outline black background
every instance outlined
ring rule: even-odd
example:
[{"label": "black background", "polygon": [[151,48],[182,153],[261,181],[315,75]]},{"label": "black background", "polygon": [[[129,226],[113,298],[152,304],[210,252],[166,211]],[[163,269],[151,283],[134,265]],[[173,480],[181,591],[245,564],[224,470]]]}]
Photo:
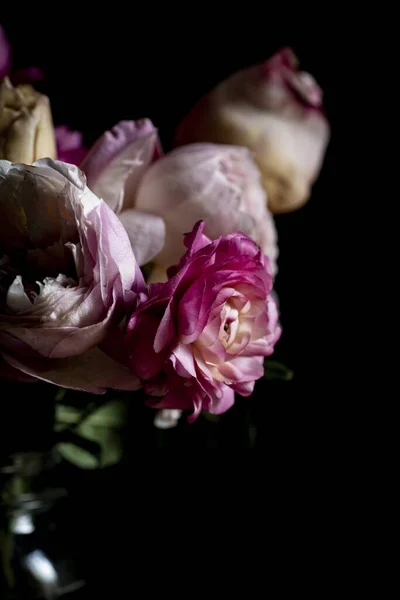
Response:
[{"label": "black background", "polygon": [[[170,550],[176,524],[184,522],[197,531],[198,518],[206,516],[205,538],[218,539],[221,515],[230,515],[232,528],[242,512],[240,502],[257,495],[260,482],[269,489],[273,482],[275,503],[283,503],[288,515],[298,508],[298,499],[307,483],[306,473],[311,464],[315,482],[341,443],[334,433],[338,409],[334,392],[339,374],[331,355],[343,332],[338,331],[333,298],[337,288],[340,267],[334,260],[337,250],[336,129],[338,122],[337,95],[338,41],[305,29],[300,22],[293,33],[282,23],[253,15],[246,20],[236,13],[216,19],[211,14],[184,13],[167,24],[151,7],[129,16],[111,14],[109,22],[82,24],[78,14],[67,16],[54,4],[53,24],[38,19],[34,24],[3,18],[14,52],[14,67],[43,66],[47,79],[36,87],[50,96],[55,123],[82,131],[89,146],[103,131],[123,119],[150,118],[158,128],[165,151],[181,118],[201,95],[238,68],[266,59],[283,45],[293,46],[303,69],[312,73],[324,90],[326,111],[333,131],[325,162],[309,203],[294,213],[277,217],[280,253],[276,290],[279,295],[283,335],[274,355],[292,369],[296,375],[290,383],[259,383],[251,399],[243,399],[217,424],[204,422],[189,426],[183,423],[162,440],[168,456],[155,453],[159,441],[153,434],[151,410],[138,403],[133,408],[128,453],[123,466],[105,473],[80,476],[80,484],[84,499],[77,510],[83,548],[91,557],[91,576],[113,589],[112,578],[127,582],[132,548],[141,565],[164,562]],[[215,494],[230,467],[235,466],[235,490],[227,506],[221,506]],[[242,467],[243,453],[249,449],[249,418],[257,433],[251,469]],[[266,508],[253,526],[258,527],[276,510]],[[202,472],[202,479],[195,484],[198,493],[192,494],[193,474]],[[284,486],[290,494],[281,496],[276,487]],[[122,549],[121,540],[130,547],[128,554]],[[218,470],[218,484],[211,475]]]}]

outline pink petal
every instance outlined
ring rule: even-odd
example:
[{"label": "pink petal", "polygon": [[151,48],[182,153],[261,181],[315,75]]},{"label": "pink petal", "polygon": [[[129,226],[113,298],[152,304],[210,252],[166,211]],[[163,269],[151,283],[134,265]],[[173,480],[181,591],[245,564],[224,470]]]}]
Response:
[{"label": "pink petal", "polygon": [[94,145],[81,165],[81,169],[85,172],[89,187],[110,206],[113,211],[118,213],[127,208],[134,208],[134,197],[139,181],[148,165],[162,153],[156,130],[150,120],[144,119],[140,121],[123,121],[119,123],[110,131],[105,132]]},{"label": "pink petal", "polygon": [[158,259],[164,265],[175,264],[183,252],[182,241],[183,234],[192,229],[195,223],[201,219],[205,221],[207,237],[214,239],[232,232],[240,231],[255,238],[257,223],[266,211],[266,197],[260,181],[260,175],[248,150],[244,148],[214,144],[193,144],[174,150],[151,166],[145,173],[138,190],[136,204],[138,208],[163,217],[167,225],[166,243]]},{"label": "pink petal", "polygon": [[253,393],[255,385],[255,381],[252,381],[244,382],[243,381],[233,385],[232,388],[234,391],[242,396],[247,397],[249,396]]},{"label": "pink petal", "polygon": [[234,403],[234,390],[225,385],[224,384],[223,389],[223,397],[216,402],[214,401],[213,405],[209,412],[218,415],[223,413],[230,409]]},{"label": "pink petal", "polygon": [[150,261],[160,252],[163,247],[165,238],[165,225],[164,220],[160,217],[132,209],[127,209],[120,213],[119,217],[129,237],[136,260],[140,266],[145,264]]},{"label": "pink petal", "polygon": [[139,315],[134,326],[127,335],[127,345],[129,349],[129,362],[132,370],[137,376],[146,381],[156,376],[162,368],[165,360],[165,353],[156,353],[154,350],[154,339],[159,326],[159,321],[157,317],[145,313]]},{"label": "pink petal", "polygon": [[235,383],[254,381],[262,377],[264,373],[263,364],[263,357],[243,357],[239,356],[224,364],[219,367],[220,373],[229,380]]},{"label": "pink petal", "polygon": [[194,358],[192,349],[190,345],[178,344],[178,346],[173,350],[173,354],[184,368],[188,374],[192,376],[192,377],[196,377],[196,372]]},{"label": "pink petal", "polygon": [[89,150],[83,146],[82,134],[77,131],[71,131],[65,126],[57,126],[55,129],[56,142],[57,146],[57,152],[59,160],[79,166],[82,162]]},{"label": "pink petal", "polygon": [[179,304],[178,322],[178,327],[181,340],[186,344],[194,342],[203,330],[208,321],[212,304],[214,298],[211,294],[211,290],[207,289],[207,281],[203,280],[199,280],[194,283],[187,291],[184,295]]},{"label": "pink petal", "polygon": [[192,231],[184,236],[184,244],[188,249],[191,256],[201,249],[211,243],[211,239],[204,235],[205,222],[200,220],[193,227]]},{"label": "pink petal", "polygon": [[157,354],[161,352],[166,349],[169,344],[171,344],[175,336],[174,315],[174,305],[175,303],[172,297],[167,306],[158,328],[157,332],[155,337],[153,346],[154,350]]}]

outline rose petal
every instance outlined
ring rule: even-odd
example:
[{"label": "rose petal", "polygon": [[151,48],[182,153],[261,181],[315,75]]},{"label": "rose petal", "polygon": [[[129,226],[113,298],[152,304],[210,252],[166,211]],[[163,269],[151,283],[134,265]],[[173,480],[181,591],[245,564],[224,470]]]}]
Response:
[{"label": "rose petal", "polygon": [[140,388],[140,380],[126,368],[113,360],[97,348],[92,348],[80,356],[50,360],[43,360],[24,357],[17,357],[7,354],[2,354],[8,364],[26,374],[59,386],[97,394],[105,393],[108,387],[120,390],[136,390]]},{"label": "rose petal", "polygon": [[230,387],[223,385],[223,397],[216,402],[214,400],[213,406],[208,410],[213,414],[219,415],[227,411],[233,406],[234,402],[234,393],[233,389],[229,388]]},{"label": "rose petal", "polygon": [[184,368],[189,375],[196,378],[196,372],[194,359],[192,350],[191,346],[183,344],[178,344],[176,348],[173,350],[173,354]]},{"label": "rose petal", "polygon": [[133,370],[137,376],[146,381],[156,376],[158,372],[162,369],[165,359],[165,353],[156,353],[154,350],[154,339],[159,325],[159,321],[156,317],[146,314],[138,316],[133,331],[127,335],[127,344],[129,348],[129,360]]},{"label": "rose petal", "polygon": [[11,311],[16,312],[22,312],[26,310],[31,310],[32,304],[26,294],[22,281],[22,277],[18,275],[13,282],[9,288],[7,293],[6,300],[6,304]]},{"label": "rose petal", "polygon": [[79,166],[89,151],[83,145],[82,134],[77,131],[71,131],[65,126],[57,126],[55,129],[55,133],[57,148],[57,152],[59,160]]},{"label": "rose petal", "polygon": [[263,357],[255,357],[239,356],[219,366],[220,373],[229,380],[235,383],[251,381],[255,381],[264,375],[263,362]]},{"label": "rose petal", "polygon": [[132,209],[128,209],[121,212],[119,217],[128,235],[136,260],[140,266],[145,264],[150,261],[160,252],[163,247],[165,238],[165,225],[164,220],[160,217]]},{"label": "rose petal", "polygon": [[102,198],[110,207],[117,214],[123,210],[134,206],[134,195],[140,179],[144,171],[151,162],[160,152],[160,145],[156,131],[150,120],[144,119],[140,121],[123,121],[117,124],[111,131],[107,131],[94,145],[80,166],[87,176],[88,184],[95,194]]}]

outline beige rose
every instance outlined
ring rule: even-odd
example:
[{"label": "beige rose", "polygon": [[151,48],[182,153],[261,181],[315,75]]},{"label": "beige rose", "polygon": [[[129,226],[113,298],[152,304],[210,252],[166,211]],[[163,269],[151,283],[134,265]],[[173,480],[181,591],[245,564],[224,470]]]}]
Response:
[{"label": "beige rose", "polygon": [[37,160],[45,157],[56,158],[56,146],[49,99],[35,90],[29,85],[19,85],[14,88],[7,77],[0,84],[0,159],[5,159],[17,163],[32,164]]},{"label": "beige rose", "polygon": [[299,71],[297,58],[290,49],[284,48],[264,63],[236,72],[203,97],[178,127],[175,144],[180,146],[198,142],[209,142],[247,147],[253,154],[262,176],[262,182],[268,196],[268,209],[273,213],[285,213],[299,208],[307,202],[311,194],[312,186],[319,174],[330,135],[330,127],[323,109],[323,91],[309,73]]}]

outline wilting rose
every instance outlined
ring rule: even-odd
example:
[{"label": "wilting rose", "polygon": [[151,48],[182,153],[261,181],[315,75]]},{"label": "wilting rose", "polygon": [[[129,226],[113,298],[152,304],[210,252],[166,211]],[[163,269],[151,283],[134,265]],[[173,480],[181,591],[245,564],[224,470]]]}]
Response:
[{"label": "wilting rose", "polygon": [[84,147],[81,133],[77,131],[71,131],[65,125],[55,127],[55,135],[58,160],[79,166],[88,153],[88,149]]},{"label": "wilting rose", "polygon": [[322,91],[310,74],[298,71],[296,57],[289,48],[285,48],[264,63],[235,73],[204,97],[181,123],[177,131],[176,144],[182,145],[200,141],[205,141],[246,146],[255,153],[256,161],[262,173],[263,184],[267,192],[269,209],[274,213],[286,212],[301,207],[309,198],[312,185],[319,173],[329,138],[329,126],[323,111]]},{"label": "wilting rose", "polygon": [[108,387],[123,389],[136,389],[140,383],[126,368],[113,361],[100,349],[126,312],[132,310],[138,293],[144,291],[144,283],[122,224],[105,203],[97,198],[88,188],[84,177],[77,167],[49,159],[43,159],[30,166],[0,160],[0,356],[9,365],[25,374],[66,387],[101,393]]},{"label": "wilting rose", "polygon": [[6,77],[0,84],[0,158],[19,163],[32,164],[38,159],[46,157],[56,158],[56,147],[50,106],[48,98],[35,91],[30,85],[20,85],[14,88]]},{"label": "wilting rose", "polygon": [[195,408],[191,420],[196,418],[202,408],[216,414],[224,412],[233,404],[235,391],[244,396],[251,395],[255,381],[263,375],[263,357],[271,354],[280,335],[276,305],[271,297],[272,279],[268,261],[255,243],[246,236],[238,233],[229,235],[212,242],[203,234],[204,223],[199,222],[185,240],[188,251],[177,267],[170,270],[169,282],[152,285],[128,323],[126,341],[132,370],[144,383],[145,390],[149,395],[159,397],[156,407],[162,409],[178,409]]},{"label": "wilting rose", "polygon": [[0,80],[6,75],[8,74],[10,68],[11,60],[11,51],[6,34],[3,27],[0,24]]},{"label": "wilting rose", "polygon": [[139,183],[144,172],[154,159],[158,158],[162,153],[157,131],[148,119],[137,121],[123,121],[118,124],[110,131],[105,132],[94,145],[80,167],[86,174],[89,188],[102,198],[119,217],[128,233],[138,264],[142,265],[151,260],[161,249],[164,243],[165,231],[164,221],[159,217],[138,211],[135,207],[135,199]]},{"label": "wilting rose", "polygon": [[140,183],[135,204],[138,210],[151,213],[162,217],[166,225],[166,234],[163,248],[156,258],[156,262],[167,267],[178,262],[184,251],[183,234],[191,230],[197,221],[204,220],[206,235],[212,239],[238,231],[245,233],[260,245],[265,254],[270,258],[272,273],[276,273],[276,260],[278,253],[276,232],[272,215],[268,212],[266,195],[261,183],[260,173],[246,148],[213,144],[193,144],[172,151],[147,169]]}]

